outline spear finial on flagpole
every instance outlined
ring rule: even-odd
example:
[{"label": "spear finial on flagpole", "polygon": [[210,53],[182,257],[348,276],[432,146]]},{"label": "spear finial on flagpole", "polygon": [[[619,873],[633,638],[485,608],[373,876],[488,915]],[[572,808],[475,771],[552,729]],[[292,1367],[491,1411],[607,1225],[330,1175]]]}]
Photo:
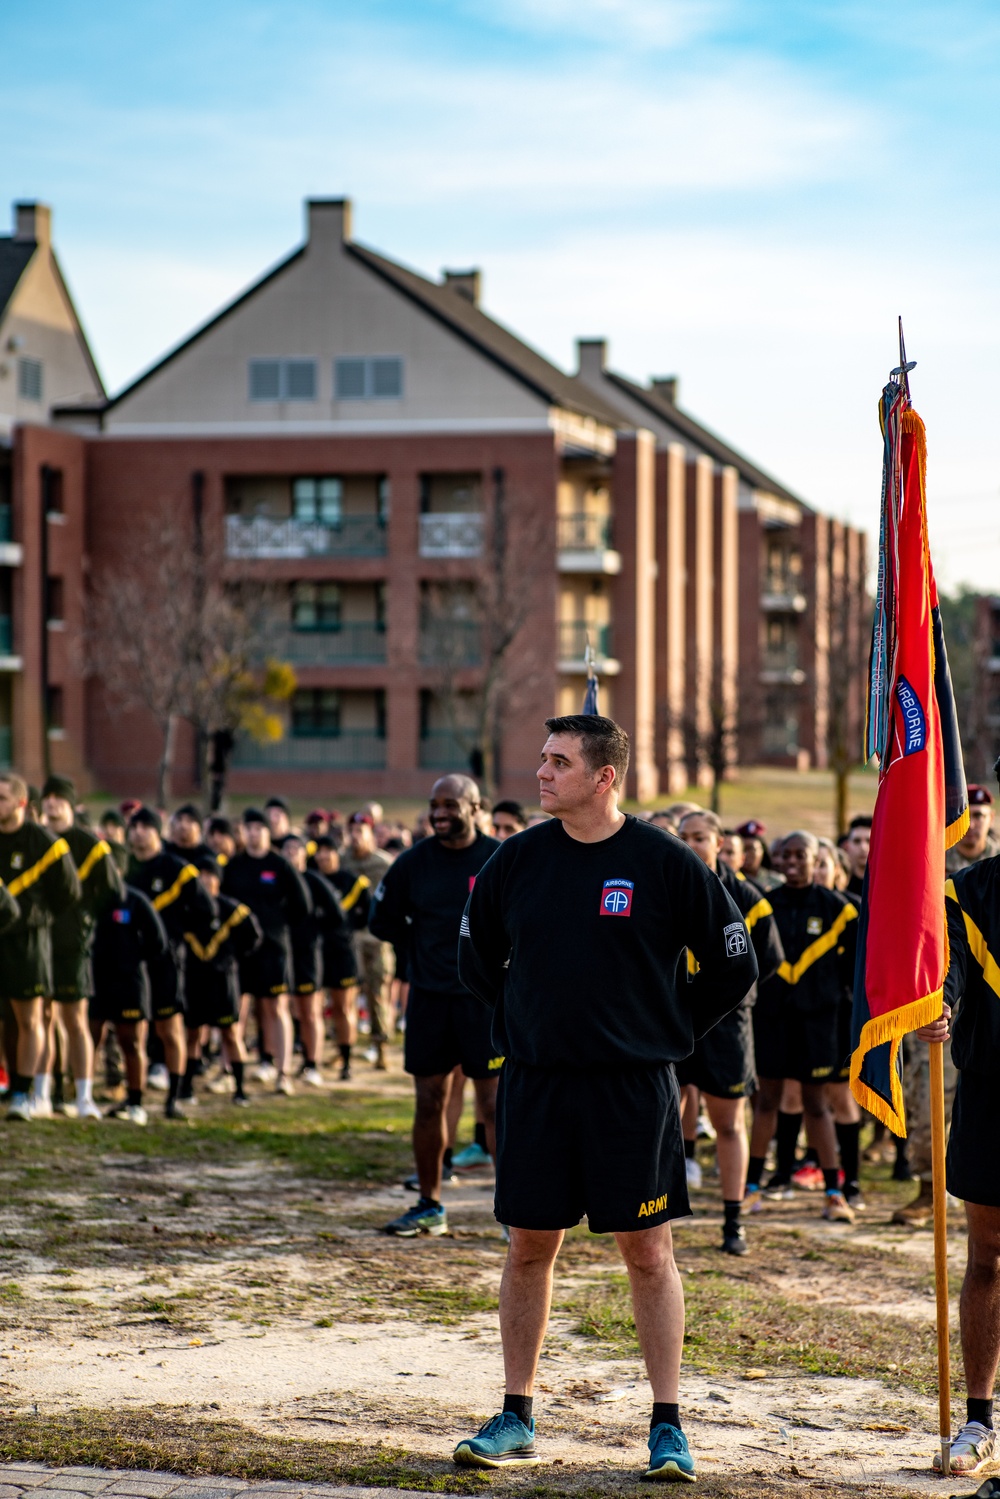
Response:
[{"label": "spear finial on flagpole", "polygon": [[899,315],[898,322],[899,356],[899,365],[890,372],[892,377],[899,377],[898,382],[902,386],[907,402],[911,399],[908,376],[910,371],[916,367],[916,361],[907,362],[902,320]]},{"label": "spear finial on flagpole", "polygon": [[585,633],[585,650],[584,655],[587,677],[584,703],[582,710],[583,714],[599,716],[600,712],[598,696],[599,681],[595,667],[595,653],[590,640],[589,627]]}]

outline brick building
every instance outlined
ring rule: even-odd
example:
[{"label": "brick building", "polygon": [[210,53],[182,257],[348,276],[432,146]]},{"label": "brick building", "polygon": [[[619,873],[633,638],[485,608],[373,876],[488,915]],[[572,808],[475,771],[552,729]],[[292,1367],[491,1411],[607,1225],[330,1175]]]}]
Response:
[{"label": "brick building", "polygon": [[[109,791],[150,790],[158,749],[156,729],[139,714],[124,718],[99,681],[72,670],[86,584],[112,564],[126,566],[137,522],[160,506],[213,538],[228,576],[268,585],[270,649],[295,666],[299,682],[280,743],[237,745],[232,785],[240,794],[278,787],[304,794],[422,794],[431,771],[488,760],[506,792],[532,795],[541,719],[581,705],[588,639],[602,677],[602,705],[628,728],[635,748],[630,790],[643,801],[705,773],[700,742],[723,719],[740,758],[826,763],[839,598],[847,603],[846,638],[857,634],[864,587],[863,538],[817,515],[680,411],[670,381],[644,389],[606,371],[603,344],[581,343],[579,374],[569,377],[481,311],[478,271],[448,272],[435,284],[353,241],[347,201],[310,201],[305,243],[114,399],[105,400],[96,377],[13,431],[10,466],[16,541],[28,549],[30,533],[48,535],[47,594],[61,594],[62,640],[45,665],[23,661],[37,704],[14,705],[12,755],[34,777],[50,762],[88,770]],[[174,790],[188,789],[196,768],[192,738],[181,736],[174,764]],[[15,629],[39,637],[40,599],[24,595]],[[493,683],[500,706],[495,726],[483,731],[483,680]],[[59,542],[45,516],[55,488],[64,518]]]}]

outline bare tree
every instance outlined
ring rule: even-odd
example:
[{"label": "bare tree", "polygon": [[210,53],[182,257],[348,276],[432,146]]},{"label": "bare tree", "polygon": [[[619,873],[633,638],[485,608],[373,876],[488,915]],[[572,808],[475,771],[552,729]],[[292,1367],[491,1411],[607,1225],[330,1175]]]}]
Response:
[{"label": "bare tree", "polygon": [[[271,619],[265,589],[230,590],[225,583],[221,542],[205,544],[197,509],[193,524],[172,505],[162,504],[150,510],[129,533],[127,557],[117,559],[95,578],[88,606],[84,670],[102,681],[110,697],[121,709],[146,711],[157,726],[160,743],[156,772],[158,805],[167,801],[178,724],[184,719],[196,728],[201,763],[210,767],[219,763],[220,738],[228,735],[230,751],[238,730],[262,739],[281,738],[282,722],[269,708],[295,689],[292,668],[266,658]],[[222,754],[221,782],[215,771],[208,776],[214,808],[219,805],[229,756]]]},{"label": "bare tree", "polygon": [[504,722],[529,703],[549,662],[542,663],[536,644],[522,633],[536,607],[539,580],[551,573],[546,518],[535,507],[511,505],[501,470],[493,474],[493,502],[483,559],[470,578],[436,583],[428,591],[426,617],[422,620],[425,657],[437,670],[436,688],[453,738],[467,756],[470,770],[491,793],[499,780]]},{"label": "bare tree", "polygon": [[749,715],[746,705],[739,697],[723,690],[723,661],[718,655],[710,671],[711,678],[708,693],[695,693],[696,700],[704,696],[704,710],[699,714],[695,703],[686,703],[682,711],[671,710],[665,702],[660,704],[658,715],[661,739],[667,739],[678,731],[683,742],[689,780],[692,785],[699,785],[702,771],[710,771],[710,807],[716,814],[720,813],[722,784],[739,761],[739,745],[742,737],[760,728],[759,714]]},{"label": "bare tree", "polygon": [[847,567],[832,576],[829,616],[828,682],[827,691],[827,760],[834,777],[834,814],[838,837],[847,831],[849,783],[851,772],[863,767],[864,694],[867,677],[864,631],[859,599],[853,595]]}]

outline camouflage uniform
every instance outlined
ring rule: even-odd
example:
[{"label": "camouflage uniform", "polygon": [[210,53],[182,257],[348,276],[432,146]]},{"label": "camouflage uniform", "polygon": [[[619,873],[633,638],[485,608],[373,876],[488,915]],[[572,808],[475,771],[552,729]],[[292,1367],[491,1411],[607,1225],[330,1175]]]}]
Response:
[{"label": "camouflage uniform", "polygon": [[[904,1042],[904,1076],[903,1080],[906,1117],[908,1153],[912,1174],[929,1185],[932,1180],[932,1149],[931,1144],[929,1054],[928,1045],[909,1035]],[[952,1059],[950,1044],[943,1047],[944,1071],[945,1117],[946,1134],[950,1127],[952,1108],[957,1080],[957,1070]]]}]

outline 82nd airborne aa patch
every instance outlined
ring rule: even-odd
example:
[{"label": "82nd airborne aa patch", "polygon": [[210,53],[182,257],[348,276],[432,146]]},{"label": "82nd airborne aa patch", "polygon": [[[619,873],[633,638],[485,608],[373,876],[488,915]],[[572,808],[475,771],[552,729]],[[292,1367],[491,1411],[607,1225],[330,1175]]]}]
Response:
[{"label": "82nd airborne aa patch", "polygon": [[732,957],[746,954],[748,950],[747,934],[744,922],[735,922],[727,925],[723,928],[727,955]]},{"label": "82nd airborne aa patch", "polygon": [[599,915],[606,916],[630,917],[634,888],[634,882],[624,879],[607,879],[603,883]]}]

